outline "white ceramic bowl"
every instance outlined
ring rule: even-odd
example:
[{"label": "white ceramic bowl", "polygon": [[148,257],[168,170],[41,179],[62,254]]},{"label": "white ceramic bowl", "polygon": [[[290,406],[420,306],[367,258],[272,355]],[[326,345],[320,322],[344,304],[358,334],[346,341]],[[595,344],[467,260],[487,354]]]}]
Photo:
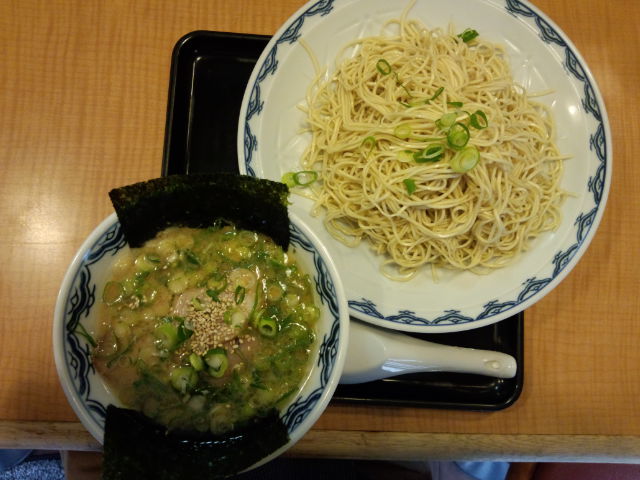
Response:
[{"label": "white ceramic bowl", "polygon": [[[67,398],[82,423],[99,442],[103,441],[106,408],[110,404],[122,406],[107,387],[92,365],[90,354],[92,347],[81,333],[82,327],[89,332],[94,331],[100,296],[110,267],[119,252],[129,248],[115,213],[103,221],[87,238],[75,256],[64,278],[55,307],[53,331],[53,346],[58,375]],[[288,449],[306,433],[320,416],[331,398],[340,378],[346,354],[349,323],[348,308],[336,267],[315,234],[294,215],[290,213],[291,248],[295,248],[297,261],[312,277],[321,314],[316,331],[317,337],[311,371],[300,393],[281,410],[281,418],[288,430],[290,442],[253,466],[265,463]]]}]

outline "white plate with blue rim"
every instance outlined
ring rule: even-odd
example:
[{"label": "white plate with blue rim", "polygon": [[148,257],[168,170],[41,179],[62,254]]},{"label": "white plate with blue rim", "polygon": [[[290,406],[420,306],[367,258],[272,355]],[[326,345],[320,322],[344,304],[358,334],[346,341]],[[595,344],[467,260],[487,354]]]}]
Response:
[{"label": "white plate with blue rim", "polygon": [[[322,225],[322,218],[311,216],[311,200],[292,194],[290,210],[296,212],[319,236],[340,268],[351,315],[376,325],[399,330],[428,333],[458,331],[484,326],[507,318],[533,305],[559,284],[579,261],[593,238],[605,209],[612,173],[611,133],[603,100],[592,74],[570,39],[545,14],[524,0],[452,0],[445,2],[418,0],[409,12],[409,18],[417,18],[429,28],[444,27],[474,28],[485,38],[505,46],[515,80],[530,91],[553,90],[553,94],[538,99],[551,108],[558,129],[556,142],[561,152],[568,155],[561,187],[574,194],[563,203],[561,227],[539,237],[528,250],[507,266],[483,276],[468,272],[444,272],[436,282],[428,268],[407,283],[394,282],[380,274],[380,261],[365,243],[352,249],[333,239]],[[300,170],[300,158],[310,138],[300,134],[305,122],[305,115],[298,107],[304,104],[306,90],[314,77],[314,67],[307,52],[300,43],[302,39],[330,71],[338,51],[350,40],[379,34],[385,21],[399,17],[408,2],[383,0],[319,0],[304,4],[274,35],[259,59],[249,80],[242,105],[238,131],[239,168],[242,173],[279,181],[286,172]]]}]

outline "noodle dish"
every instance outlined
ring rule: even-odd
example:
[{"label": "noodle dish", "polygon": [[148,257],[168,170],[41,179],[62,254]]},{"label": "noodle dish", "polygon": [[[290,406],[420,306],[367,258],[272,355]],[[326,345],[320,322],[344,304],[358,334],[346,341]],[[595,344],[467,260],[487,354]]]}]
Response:
[{"label": "noodle dish", "polygon": [[352,316],[375,324],[406,331],[439,332],[474,328],[505,319],[538,301],[564,278],[580,258],[594,234],[605,207],[611,172],[610,134],[604,104],[588,68],[566,36],[536,8],[525,1],[459,0],[442,4],[420,0],[403,2],[337,0],[308,2],[277,32],[260,58],[247,87],[241,113],[238,138],[241,172],[283,182],[290,186],[292,206],[324,238],[338,264],[345,267],[343,278]]}]

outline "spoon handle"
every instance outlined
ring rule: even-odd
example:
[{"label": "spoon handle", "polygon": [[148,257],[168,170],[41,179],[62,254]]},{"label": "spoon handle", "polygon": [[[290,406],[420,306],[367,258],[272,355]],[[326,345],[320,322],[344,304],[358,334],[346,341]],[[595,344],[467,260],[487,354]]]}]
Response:
[{"label": "spoon handle", "polygon": [[502,378],[512,378],[516,373],[517,367],[515,359],[510,355],[494,351],[443,345],[425,341],[418,341],[421,343],[407,342],[401,350],[387,351],[387,358],[381,367],[382,372],[395,375],[419,372],[436,372],[443,371],[484,375]]},{"label": "spoon handle", "polygon": [[362,383],[409,373],[428,372],[448,372],[469,373],[502,378],[513,378],[517,371],[517,361],[510,355],[500,352],[444,345],[419,339],[403,334],[352,321],[346,362],[340,382],[345,384]]}]

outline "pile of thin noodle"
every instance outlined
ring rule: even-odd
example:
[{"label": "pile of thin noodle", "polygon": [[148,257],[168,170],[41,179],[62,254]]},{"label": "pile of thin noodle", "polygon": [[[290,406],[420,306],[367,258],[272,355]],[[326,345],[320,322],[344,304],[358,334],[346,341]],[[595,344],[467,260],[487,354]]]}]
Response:
[{"label": "pile of thin noodle", "polygon": [[[302,160],[303,168],[319,171],[319,180],[309,190],[315,203],[313,214],[324,214],[324,225],[333,236],[352,247],[367,239],[374,251],[385,256],[380,269],[391,279],[408,280],[423,266],[465,269],[481,273],[503,266],[528,247],[533,238],[558,226],[564,193],[559,188],[564,160],[554,143],[555,129],[549,109],[533,101],[521,86],[515,84],[503,48],[483,40],[481,35],[467,45],[453,31],[429,30],[418,21],[407,20],[404,15],[385,26],[397,27],[396,34],[361,39],[345,46],[338,58],[335,72],[328,80],[320,72],[308,91],[306,111],[312,141]],[[440,162],[417,164],[407,152],[418,151],[435,142],[447,142],[435,122],[446,113],[459,110],[461,122],[469,112],[484,111],[488,121],[487,129],[470,129],[470,143],[480,151],[480,162],[467,173],[455,173],[448,164],[455,152],[448,148]],[[434,96],[441,86],[445,89],[429,104],[407,107],[402,103]],[[394,136],[395,127],[410,124],[413,138],[404,139]],[[382,75],[377,66],[382,58],[393,68],[393,74]],[[404,182],[409,177],[415,182],[416,190],[410,195]],[[455,109],[447,102],[463,102],[463,107]]]}]

